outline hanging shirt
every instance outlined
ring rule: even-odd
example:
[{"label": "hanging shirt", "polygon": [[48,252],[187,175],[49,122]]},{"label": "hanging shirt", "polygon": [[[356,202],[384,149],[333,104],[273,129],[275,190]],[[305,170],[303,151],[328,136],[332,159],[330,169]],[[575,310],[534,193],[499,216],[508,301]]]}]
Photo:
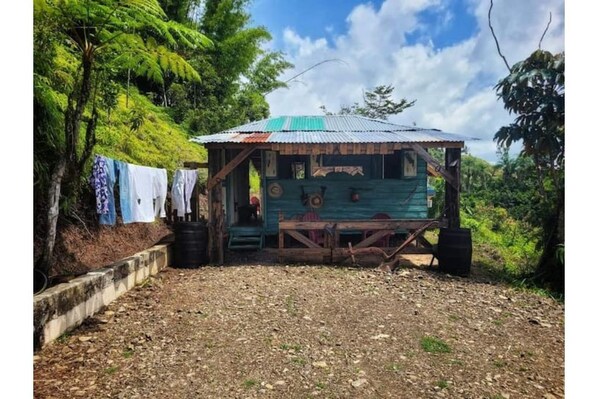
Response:
[{"label": "hanging shirt", "polygon": [[122,218],[123,223],[128,224],[133,222],[132,211],[131,199],[131,195],[129,186],[130,182],[129,176],[128,163],[121,161],[115,160],[114,163],[116,173],[119,186],[120,202],[120,206]]},{"label": "hanging shirt", "polygon": [[106,158],[96,154],[92,168],[92,174],[90,180],[91,185],[95,192],[96,198],[96,212],[101,215],[109,213],[109,207],[108,176],[107,162]]},{"label": "hanging shirt", "polygon": [[129,203],[131,210],[131,222],[153,222],[157,216],[162,217],[166,216],[164,205],[165,205],[167,190],[167,173],[165,169],[154,168],[130,164],[128,166],[128,175]]},{"label": "hanging shirt", "polygon": [[191,211],[190,200],[194,186],[195,186],[197,178],[197,170],[185,170],[177,169],[175,173],[171,191],[172,203],[172,209],[177,211],[176,215],[180,217],[184,217],[186,213],[190,213]]}]

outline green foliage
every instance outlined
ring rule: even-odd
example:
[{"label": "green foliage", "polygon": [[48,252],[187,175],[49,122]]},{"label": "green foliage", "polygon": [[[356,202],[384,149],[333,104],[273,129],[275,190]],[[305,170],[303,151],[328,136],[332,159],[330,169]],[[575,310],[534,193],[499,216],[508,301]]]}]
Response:
[{"label": "green foliage", "polygon": [[258,381],[254,379],[248,379],[243,382],[243,387],[247,389],[251,388],[257,385],[258,385]]},{"label": "green foliage", "polygon": [[[136,89],[132,89],[129,106],[144,116],[144,121],[136,131],[131,132],[131,110],[125,106],[125,99],[124,90],[121,89],[116,108],[112,113],[111,123],[101,124],[98,128],[98,141],[96,147],[96,152],[112,158],[135,164],[166,168],[171,176],[175,169],[182,167],[184,161],[204,162],[207,158],[206,150],[202,147],[189,142],[187,132],[173,121],[164,109],[155,105],[146,97],[139,93]],[[107,117],[103,113],[101,117]]]},{"label": "green foliage", "polygon": [[249,168],[249,179],[250,195],[255,195],[259,196],[260,194],[260,177],[258,172],[255,168],[253,164],[254,163],[250,163]]},{"label": "green foliage", "polygon": [[565,95],[565,53],[554,54],[539,49],[524,60],[514,65],[509,74],[496,85],[497,94],[503,100],[505,109],[516,115],[514,122],[499,129],[494,138],[498,144],[507,148],[514,142],[522,142],[523,152],[533,159],[536,175],[536,191],[540,193],[539,202],[543,230],[542,241],[543,251],[536,269],[536,278],[559,292],[564,292],[564,263],[559,262],[556,253],[560,245],[564,243],[564,195]]},{"label": "green foliage", "polygon": [[[410,102],[406,99],[402,99],[397,103],[392,98],[392,93],[395,88],[391,85],[380,85],[371,90],[366,91],[364,95],[364,104],[355,103],[349,106],[344,104],[336,114],[343,115],[361,115],[369,118],[386,120],[391,115],[395,115],[414,105],[416,100]],[[334,113],[328,111],[323,104],[320,108],[326,115],[333,115]]]},{"label": "green foliage", "polygon": [[477,250],[474,251],[474,262],[478,261],[489,268],[502,273],[511,278],[521,278],[530,274],[533,270],[538,259],[537,245],[539,237],[539,229],[534,229],[529,225],[512,217],[507,209],[487,204],[482,200],[473,200],[469,197],[467,207],[461,214],[461,223],[463,227],[472,229],[472,240]]},{"label": "green foliage", "polygon": [[430,336],[425,336],[420,339],[420,345],[422,349],[426,352],[431,353],[450,353],[451,349],[448,344],[447,344],[442,340],[436,337]]},{"label": "green foliage", "polygon": [[512,142],[522,141],[524,151],[529,155],[537,157],[539,167],[562,167],[564,160],[564,123],[565,111],[564,106],[565,74],[564,76],[565,60],[564,52],[554,55],[548,51],[536,50],[526,59],[514,65],[509,75],[497,84],[496,89],[507,110],[517,115],[513,124],[502,128],[496,133],[495,138],[499,145],[509,147]]},{"label": "green foliage", "polygon": [[119,370],[119,366],[112,366],[105,369],[105,373],[110,375],[115,373]]}]

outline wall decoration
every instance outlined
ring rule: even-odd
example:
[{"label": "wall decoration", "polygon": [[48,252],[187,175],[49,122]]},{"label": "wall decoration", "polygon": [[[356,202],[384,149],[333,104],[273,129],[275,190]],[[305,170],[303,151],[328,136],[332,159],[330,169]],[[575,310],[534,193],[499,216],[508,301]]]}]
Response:
[{"label": "wall decoration", "polygon": [[266,151],[264,152],[265,164],[265,176],[268,177],[277,177],[277,153],[274,151]]},{"label": "wall decoration", "polygon": [[268,194],[271,198],[279,198],[282,196],[283,192],[282,186],[278,183],[270,183],[267,188]]},{"label": "wall decoration", "polygon": [[292,178],[295,179],[305,179],[305,162],[294,162],[291,164],[292,172]]},{"label": "wall decoration", "polygon": [[415,151],[409,150],[405,150],[403,153],[403,177],[417,177],[417,156]]}]

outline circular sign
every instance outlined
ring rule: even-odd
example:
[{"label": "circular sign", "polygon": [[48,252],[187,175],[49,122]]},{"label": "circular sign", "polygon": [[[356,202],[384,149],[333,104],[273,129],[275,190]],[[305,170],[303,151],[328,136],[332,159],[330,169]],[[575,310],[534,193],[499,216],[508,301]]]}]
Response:
[{"label": "circular sign", "polygon": [[323,197],[320,195],[322,194],[315,193],[317,194],[312,194],[309,196],[309,200],[308,202],[310,207],[313,208],[320,208],[323,204]]},{"label": "circular sign", "polygon": [[268,189],[267,189],[269,196],[273,198],[277,198],[281,197],[283,193],[283,189],[279,183],[272,183],[268,185]]}]

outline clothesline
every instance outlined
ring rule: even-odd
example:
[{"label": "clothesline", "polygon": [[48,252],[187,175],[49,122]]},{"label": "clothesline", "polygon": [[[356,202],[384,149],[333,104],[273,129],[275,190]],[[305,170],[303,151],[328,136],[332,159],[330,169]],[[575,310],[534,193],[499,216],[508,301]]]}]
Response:
[{"label": "clothesline", "polygon": [[[100,224],[112,225],[116,224],[116,203],[114,193],[114,186],[118,180],[120,192],[120,207],[122,220],[125,224],[137,222],[151,223],[155,221],[156,217],[166,218],[165,206],[168,182],[166,169],[137,165],[109,158],[102,155],[95,155],[90,182],[96,194],[96,207]],[[190,205],[190,198],[197,179],[197,170],[177,169],[175,173],[172,187],[173,209],[177,209],[177,215],[184,216],[185,212],[191,212]]]}]

